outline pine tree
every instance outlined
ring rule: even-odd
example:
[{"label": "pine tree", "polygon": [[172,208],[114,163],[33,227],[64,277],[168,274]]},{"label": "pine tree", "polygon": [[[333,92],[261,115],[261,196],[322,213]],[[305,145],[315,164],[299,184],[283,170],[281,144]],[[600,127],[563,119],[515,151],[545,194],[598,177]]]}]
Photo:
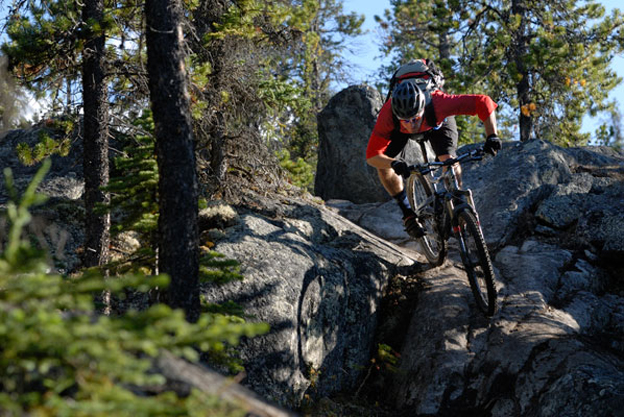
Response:
[{"label": "pine tree", "polygon": [[[268,165],[277,165],[276,157],[266,155],[267,143],[274,152],[286,148],[294,160],[301,157],[312,162],[317,139],[315,110],[325,105],[329,95],[329,80],[343,76],[344,62],[340,61],[340,52],[348,39],[359,33],[362,17],[342,13],[342,5],[336,1],[250,1],[240,2],[204,0],[195,8],[191,8],[190,18],[194,32],[191,42],[193,52],[192,65],[205,75],[192,89],[193,103],[203,103],[203,119],[195,121],[202,165],[208,166],[212,192],[219,195],[236,198],[229,190],[248,172],[254,172],[254,180],[265,177],[257,174],[277,171]],[[241,154],[262,156],[264,163]],[[253,184],[263,188],[266,184]],[[273,177],[266,182],[276,182]],[[226,155],[236,155],[236,159]]]},{"label": "pine tree", "polygon": [[[66,0],[44,0],[24,3],[13,10],[7,31],[11,41],[2,47],[13,63],[13,71],[28,86],[35,89],[40,94],[52,94],[52,110],[60,113],[77,115],[82,101],[76,98],[82,89],[82,99],[84,119],[83,139],[84,151],[85,204],[87,215],[85,221],[85,264],[91,266],[105,264],[108,253],[110,221],[107,214],[99,215],[94,212],[95,204],[107,202],[108,196],[100,190],[108,181],[108,109],[107,102],[105,32],[109,24],[104,18],[104,2],[100,0],[87,0],[82,8],[77,2]],[[54,151],[57,147],[62,149],[64,141],[57,143],[46,137],[39,149]],[[33,159],[26,148],[19,151],[25,162],[34,162],[46,155],[35,155]],[[82,86],[77,83],[77,79],[82,79]],[[82,67],[79,61],[82,54]]]},{"label": "pine tree", "polygon": [[158,230],[159,200],[158,188],[159,178],[155,151],[154,126],[151,111],[147,110],[133,122],[133,128],[127,131],[125,135],[120,135],[117,139],[123,147],[122,152],[114,159],[114,163],[109,184],[105,189],[111,196],[110,202],[100,207],[101,212],[114,213],[115,220],[111,227],[111,232],[115,236],[123,232],[131,232],[136,234],[141,246],[136,252],[124,254],[120,260],[112,262],[105,267],[115,274],[131,272],[141,272],[147,274],[159,274],[157,251],[159,240]]},{"label": "pine tree", "polygon": [[258,74],[268,50],[280,42],[288,42],[289,36],[288,30],[278,25],[284,14],[278,2],[259,2],[255,1],[233,2],[226,0],[202,0],[188,9],[189,26],[192,32],[188,39],[192,54],[188,60],[191,79],[190,93],[193,106],[193,119],[196,136],[198,160],[207,194],[235,201],[250,185],[248,180],[250,171],[256,186],[265,187],[268,182],[274,182],[277,162],[268,152],[259,135],[259,128],[266,114],[266,109],[258,94]]},{"label": "pine tree", "polygon": [[[310,161],[315,157],[318,144],[316,116],[326,106],[331,94],[330,83],[334,81],[349,80],[349,64],[342,59],[342,54],[347,48],[348,42],[362,34],[362,25],[364,21],[364,17],[354,12],[348,14],[344,14],[342,2],[335,0],[319,0],[317,1],[303,1],[302,6],[307,7],[307,13],[302,16],[302,41],[300,51],[295,50],[296,58],[295,70],[290,76],[293,83],[301,82],[300,87],[305,97],[310,97],[310,108],[301,107],[299,111],[295,111],[294,129],[290,133],[286,148],[295,160],[299,158]],[[296,11],[299,7],[295,1],[292,5]]]},{"label": "pine tree", "polygon": [[587,143],[588,135],[580,132],[583,116],[612,111],[615,103],[608,101],[608,94],[620,81],[608,66],[614,54],[621,51],[624,45],[621,34],[624,21],[620,12],[615,10],[611,16],[604,17],[604,8],[593,1],[581,3],[575,0],[559,1],[501,0],[484,3],[450,0],[427,3],[410,0],[392,1],[393,9],[386,12],[385,20],[379,19],[381,25],[387,29],[389,35],[384,50],[387,55],[396,54],[396,64],[425,55],[439,59],[447,81],[445,89],[455,93],[486,93],[499,103],[499,119],[506,133],[514,125],[518,125],[520,140],[526,140],[533,135],[565,145]]},{"label": "pine tree", "polygon": [[82,74],[84,122],[83,149],[83,175],[85,182],[85,194],[84,199],[86,211],[85,224],[85,249],[83,262],[87,267],[103,265],[108,261],[110,240],[110,215],[106,213],[97,213],[95,209],[97,204],[106,204],[111,197],[102,189],[108,184],[109,176],[108,137],[109,137],[108,114],[108,99],[106,77],[106,59],[104,26],[103,22],[104,0],[85,0],[83,8],[83,31],[87,32],[85,38]]},{"label": "pine tree", "polygon": [[387,74],[392,74],[400,65],[416,59],[428,58],[434,60],[439,67],[445,74],[448,88],[453,91],[461,91],[461,85],[457,83],[454,73],[454,67],[459,40],[457,34],[461,30],[459,15],[460,9],[457,1],[451,0],[428,2],[421,2],[413,0],[391,0],[392,9],[385,10],[384,17],[375,16],[385,35],[381,51],[386,56],[393,58],[393,63],[386,67],[381,68],[382,78],[387,78]]},{"label": "pine tree", "polygon": [[[103,212],[113,212],[116,220],[110,229],[114,235],[124,232],[133,232],[142,245],[135,252],[123,254],[120,259],[107,264],[105,268],[115,274],[140,273],[150,275],[159,274],[157,251],[159,243],[159,176],[155,150],[154,124],[151,112],[148,110],[135,121],[134,129],[125,136],[118,138],[119,142],[125,144],[120,155],[116,158],[110,182],[106,189],[112,196],[110,203],[100,208]],[[205,246],[201,246],[199,276],[200,282],[221,283],[243,279],[238,272],[239,262],[229,259]],[[202,305],[204,309],[224,311],[222,307]],[[205,204],[205,202],[200,202],[200,207]],[[236,312],[241,307],[235,307]]]},{"label": "pine tree", "polygon": [[74,111],[78,108],[75,98],[80,91],[80,56],[85,41],[80,7],[75,0],[42,0],[18,3],[9,17],[6,32],[10,41],[2,45],[3,53],[9,58],[11,70],[21,83],[35,93],[37,98],[45,98],[50,101],[50,106],[53,111],[59,111],[67,107]]},{"label": "pine tree", "polygon": [[597,133],[597,143],[601,145],[610,146],[620,150],[624,147],[624,119],[622,114],[616,107],[609,112],[607,121],[599,126]]},{"label": "pine tree", "polygon": [[521,140],[526,140],[535,135],[540,138],[566,145],[586,144],[589,135],[580,133],[583,115],[607,111],[613,108],[614,103],[608,101],[608,94],[620,81],[608,66],[614,54],[622,50],[624,44],[620,35],[624,22],[621,13],[616,9],[611,16],[604,17],[604,7],[592,1],[580,3],[575,0],[555,1],[512,0],[491,2],[473,13],[472,26],[465,36],[470,39],[471,50],[467,50],[460,64],[469,71],[471,77],[482,80],[497,99],[510,106],[517,117]]},{"label": "pine tree", "polygon": [[167,296],[168,302],[172,307],[184,309],[190,322],[198,319],[200,305],[199,292],[198,227],[198,190],[190,113],[190,98],[188,92],[182,26],[183,12],[180,1],[148,0],[145,5],[149,81],[151,105],[155,126],[156,150],[159,173],[159,265],[162,272],[171,275],[171,285]]}]

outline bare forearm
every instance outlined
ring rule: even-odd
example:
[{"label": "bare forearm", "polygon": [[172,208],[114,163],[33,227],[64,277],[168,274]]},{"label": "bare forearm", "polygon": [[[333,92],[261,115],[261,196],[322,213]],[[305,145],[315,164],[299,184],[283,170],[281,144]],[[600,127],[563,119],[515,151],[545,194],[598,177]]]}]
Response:
[{"label": "bare forearm", "polygon": [[391,164],[394,160],[395,159],[382,154],[380,155],[376,155],[372,157],[367,159],[367,163],[372,166],[379,169],[389,169],[391,168]]},{"label": "bare forearm", "polygon": [[485,130],[486,136],[487,137],[493,134],[497,136],[497,129],[496,116],[494,111],[492,111],[488,117],[488,118],[483,121]]}]

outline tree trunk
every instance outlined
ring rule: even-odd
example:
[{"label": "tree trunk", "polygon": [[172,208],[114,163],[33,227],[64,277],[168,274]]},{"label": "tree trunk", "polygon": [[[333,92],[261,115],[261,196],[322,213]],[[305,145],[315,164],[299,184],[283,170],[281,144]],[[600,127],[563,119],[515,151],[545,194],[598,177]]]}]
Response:
[{"label": "tree trunk", "polygon": [[[102,191],[102,187],[107,185],[109,180],[108,139],[108,108],[107,87],[105,83],[105,35],[101,33],[96,33],[87,39],[83,55],[83,94],[84,114],[83,165],[85,184],[85,206],[86,210],[85,227],[85,245],[84,262],[87,267],[103,265],[108,260],[110,237],[110,214],[96,214],[94,210],[97,203],[109,203],[109,194]],[[103,0],[86,0],[83,9],[83,20],[88,26],[90,21],[101,22],[103,15],[104,4]]]},{"label": "tree trunk", "polygon": [[[530,95],[529,72],[524,61],[528,53],[527,19],[528,12],[523,0],[512,0],[512,15],[521,15],[522,23],[514,35],[515,39],[513,52],[514,56],[513,58],[518,72],[521,76],[521,78],[517,85],[517,91],[520,108],[530,103]],[[526,141],[530,139],[533,119],[530,115],[526,115],[521,111],[519,116],[520,138],[521,141]]]},{"label": "tree trunk", "polygon": [[[211,70],[209,81],[212,90],[203,97],[208,103],[212,116],[203,121],[208,123],[206,130],[207,134],[206,143],[199,145],[198,150],[204,153],[205,160],[209,163],[208,178],[208,192],[213,195],[222,192],[225,187],[225,180],[228,167],[228,160],[226,156],[227,137],[225,128],[226,118],[222,104],[221,91],[228,91],[227,84],[230,73],[227,62],[228,58],[232,53],[225,40],[216,38],[209,42],[209,54],[205,53],[203,41],[195,45],[194,52],[199,54],[209,63]],[[194,13],[193,26],[197,32],[197,39],[203,39],[205,35],[218,31],[217,27],[224,23],[224,16],[229,6],[228,0],[207,0],[201,2],[201,6]]]},{"label": "tree trunk", "polygon": [[[322,52],[320,42],[320,40],[314,44],[312,48],[308,41],[306,48],[308,48],[307,55],[309,61],[305,63],[306,67],[307,77],[306,84],[309,90],[308,93],[311,95],[314,108],[314,114],[318,114],[323,109],[321,91],[321,85],[319,63],[320,55]],[[320,34],[320,26],[319,17],[317,13],[310,24],[309,32],[311,33]]]},{"label": "tree trunk", "polygon": [[159,215],[159,246],[160,272],[170,275],[171,281],[167,296],[170,307],[184,309],[188,320],[195,321],[199,316],[198,249],[198,191],[190,114],[190,100],[187,87],[187,75],[184,62],[183,37],[181,23],[183,14],[179,0],[147,0],[145,6],[147,31],[148,69],[151,104],[155,125],[157,158],[159,171],[160,210]]},{"label": "tree trunk", "polygon": [[451,59],[451,40],[448,31],[445,30],[439,34],[439,43],[438,48],[440,56],[440,61],[447,60],[447,61]]}]

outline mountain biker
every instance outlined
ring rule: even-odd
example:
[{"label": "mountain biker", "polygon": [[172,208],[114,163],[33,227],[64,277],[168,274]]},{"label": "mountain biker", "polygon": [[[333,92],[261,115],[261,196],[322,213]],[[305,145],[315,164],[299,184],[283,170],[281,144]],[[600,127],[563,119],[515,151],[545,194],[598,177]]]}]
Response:
[{"label": "mountain biker", "polygon": [[473,94],[458,95],[448,94],[436,89],[430,92],[422,91],[415,79],[404,79],[393,89],[391,98],[383,105],[369,140],[366,153],[367,163],[376,168],[380,179],[385,189],[397,202],[402,212],[405,229],[410,236],[417,238],[423,236],[425,232],[415,213],[409,205],[402,178],[410,175],[407,163],[395,158],[405,146],[408,140],[423,135],[430,143],[438,160],[443,161],[455,156],[457,146],[458,134],[454,115],[477,115],[484,124],[486,139],[483,151],[495,155],[503,145],[498,137],[495,112],[497,105],[489,96]]}]

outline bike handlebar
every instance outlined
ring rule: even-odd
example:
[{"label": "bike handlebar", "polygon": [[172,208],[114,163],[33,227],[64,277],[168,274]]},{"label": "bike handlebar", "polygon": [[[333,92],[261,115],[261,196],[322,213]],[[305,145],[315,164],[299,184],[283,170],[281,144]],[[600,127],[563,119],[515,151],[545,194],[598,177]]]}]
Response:
[{"label": "bike handlebar", "polygon": [[410,171],[419,171],[423,175],[428,175],[431,171],[439,169],[441,167],[450,166],[463,161],[468,160],[472,161],[477,160],[483,159],[484,151],[482,146],[474,150],[466,153],[465,153],[454,158],[450,158],[444,161],[436,162],[430,162],[423,164],[418,164],[409,166]]}]

